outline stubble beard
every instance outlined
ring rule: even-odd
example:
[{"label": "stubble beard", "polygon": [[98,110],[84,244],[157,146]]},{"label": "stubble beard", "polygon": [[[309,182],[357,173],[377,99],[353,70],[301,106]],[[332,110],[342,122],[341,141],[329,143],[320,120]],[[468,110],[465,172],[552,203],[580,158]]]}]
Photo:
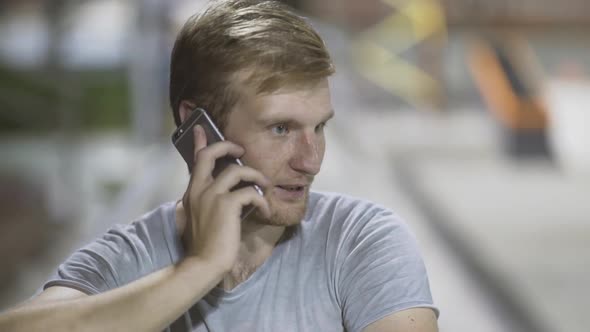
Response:
[{"label": "stubble beard", "polygon": [[281,201],[277,198],[271,195],[267,199],[269,203],[271,214],[271,218],[266,218],[256,209],[252,212],[252,216],[256,223],[261,224],[277,226],[292,226],[300,224],[305,216],[307,209],[309,197],[309,187],[307,187],[303,198],[299,201],[294,203]]}]

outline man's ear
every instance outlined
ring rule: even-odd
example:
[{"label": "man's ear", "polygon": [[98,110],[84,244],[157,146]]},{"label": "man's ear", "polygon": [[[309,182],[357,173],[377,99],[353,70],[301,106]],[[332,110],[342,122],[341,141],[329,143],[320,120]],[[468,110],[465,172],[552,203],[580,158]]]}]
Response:
[{"label": "man's ear", "polygon": [[187,100],[184,100],[180,102],[179,109],[179,114],[181,122],[184,122],[185,120],[197,106],[194,103]]}]

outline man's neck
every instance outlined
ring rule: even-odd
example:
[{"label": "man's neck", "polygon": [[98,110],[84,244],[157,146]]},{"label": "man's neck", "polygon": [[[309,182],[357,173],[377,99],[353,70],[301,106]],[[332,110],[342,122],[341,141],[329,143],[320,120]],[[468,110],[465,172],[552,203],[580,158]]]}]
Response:
[{"label": "man's neck", "polygon": [[285,231],[285,227],[260,224],[247,220],[242,223],[242,230],[240,248],[236,262],[230,273],[227,274],[220,283],[219,286],[225,290],[230,290],[246,280],[270,257],[274,248],[281,238]]},{"label": "man's neck", "polygon": [[[284,235],[290,236],[290,230],[286,231],[286,227],[279,226],[264,225],[248,219],[242,223],[241,240],[240,247],[237,260],[232,269],[222,280],[218,286],[226,290],[231,290],[250,276],[269,258],[274,248]],[[177,235],[181,236],[187,223],[186,216],[181,201],[177,201],[176,214]]]}]

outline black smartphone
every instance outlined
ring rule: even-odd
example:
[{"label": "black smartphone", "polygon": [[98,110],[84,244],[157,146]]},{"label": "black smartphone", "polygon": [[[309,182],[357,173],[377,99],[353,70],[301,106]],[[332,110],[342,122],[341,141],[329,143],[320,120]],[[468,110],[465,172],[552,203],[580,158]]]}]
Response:
[{"label": "black smartphone", "polygon": [[[207,140],[207,145],[226,140],[225,138],[204,109],[200,108],[195,108],[189,116],[172,134],[172,142],[187,164],[190,171],[192,172],[194,156],[194,136],[193,129],[196,124],[200,125],[204,130]],[[212,175],[215,178],[230,164],[244,165],[240,159],[229,156],[225,156],[216,160],[215,166]],[[254,183],[242,181],[231,190],[252,186],[262,197],[264,194],[260,187]],[[241,216],[243,220],[254,210],[255,206],[249,205],[243,209]]]}]

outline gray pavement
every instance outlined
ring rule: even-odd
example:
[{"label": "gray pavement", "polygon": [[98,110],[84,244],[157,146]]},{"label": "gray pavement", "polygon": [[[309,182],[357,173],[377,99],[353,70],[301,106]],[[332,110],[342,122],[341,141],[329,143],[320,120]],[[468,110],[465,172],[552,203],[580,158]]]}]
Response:
[{"label": "gray pavement", "polygon": [[590,179],[568,177],[546,161],[536,160],[523,161],[519,163],[492,155],[485,156],[451,155],[444,156],[414,156],[410,162],[411,171],[406,173],[415,180],[420,197],[429,201],[436,213],[444,218],[443,231],[462,241],[462,250],[467,253],[474,266],[491,281],[503,298],[539,327],[535,331],[572,331],[587,331],[590,320],[585,311],[590,304],[590,289],[586,286],[590,281],[590,248],[588,244],[590,233],[588,225],[590,218]]}]

